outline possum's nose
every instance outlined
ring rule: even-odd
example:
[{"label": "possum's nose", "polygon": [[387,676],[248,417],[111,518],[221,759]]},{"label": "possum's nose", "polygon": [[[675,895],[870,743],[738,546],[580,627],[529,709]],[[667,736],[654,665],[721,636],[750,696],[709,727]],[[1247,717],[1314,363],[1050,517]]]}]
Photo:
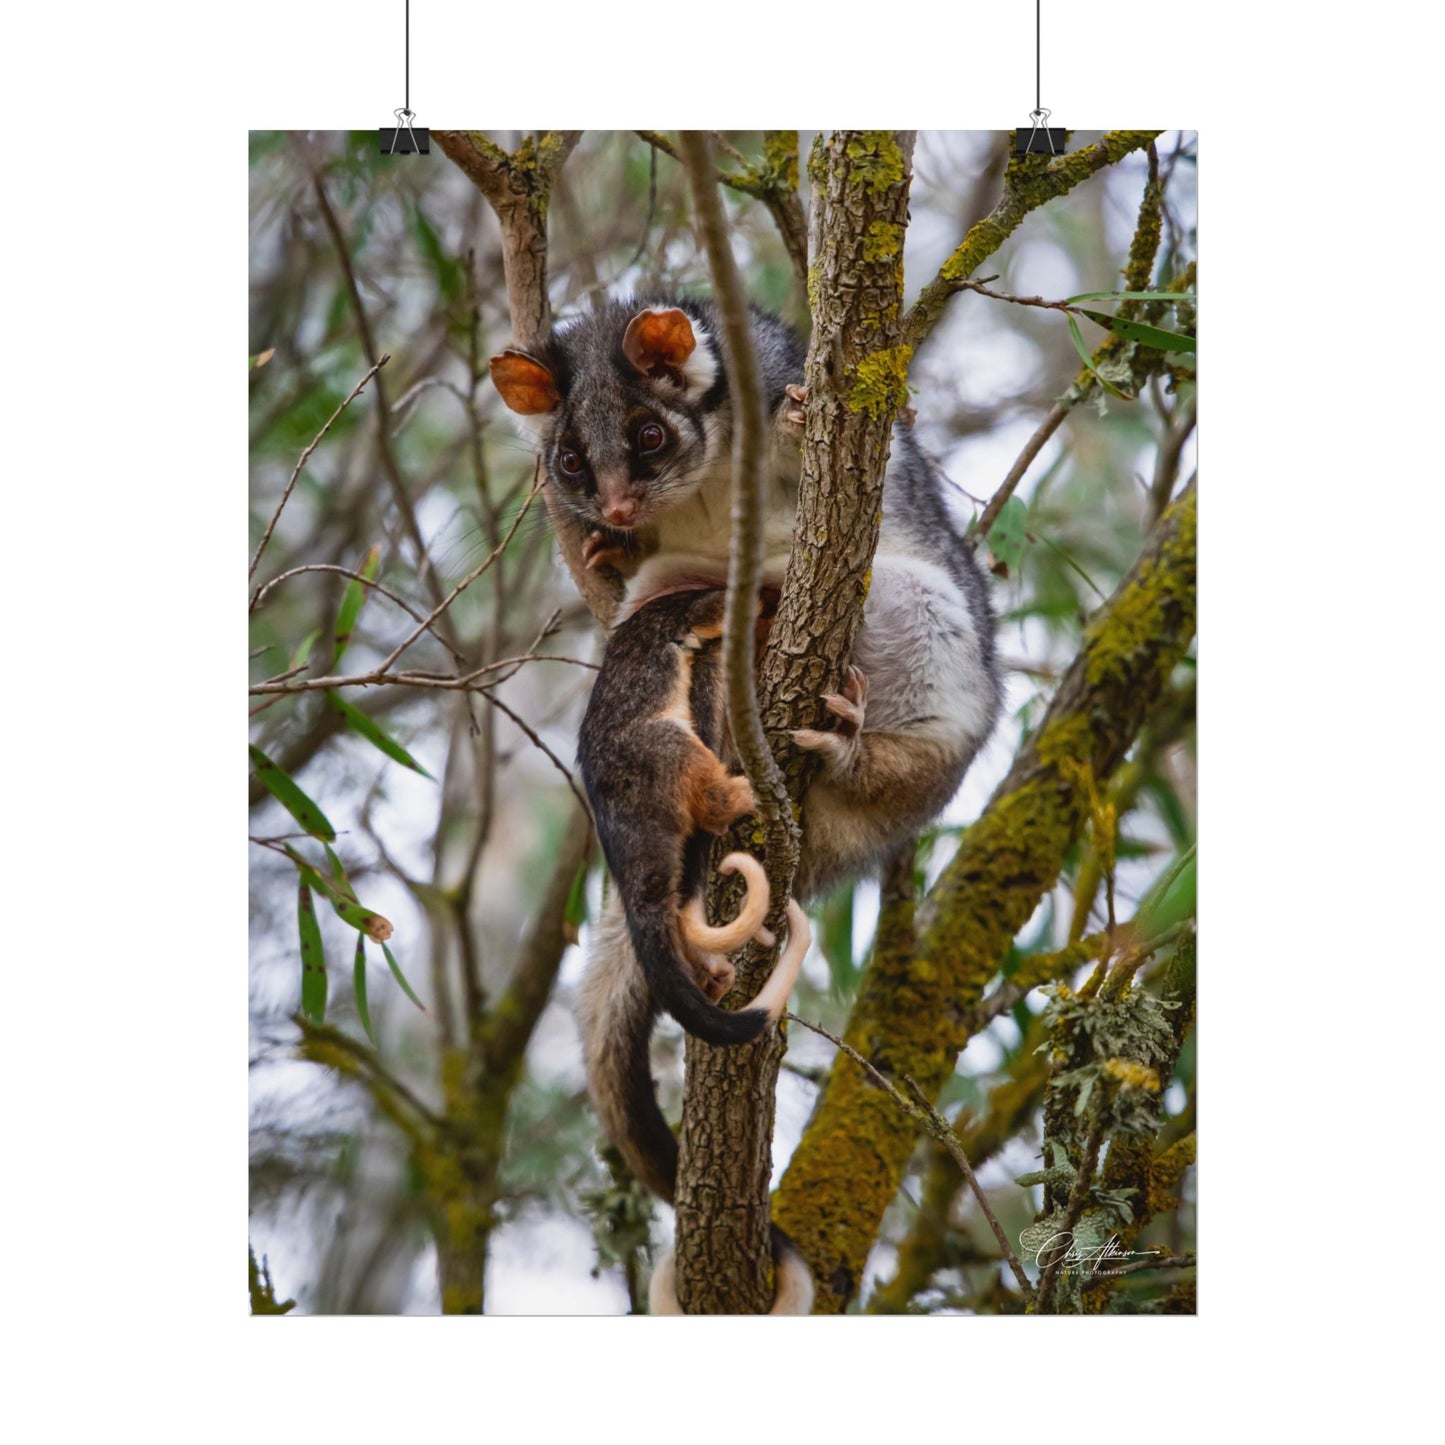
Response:
[{"label": "possum's nose", "polygon": [[612,499],[605,504],[602,509],[604,519],[612,525],[622,527],[630,526],[636,521],[638,508],[635,500],[629,497]]}]

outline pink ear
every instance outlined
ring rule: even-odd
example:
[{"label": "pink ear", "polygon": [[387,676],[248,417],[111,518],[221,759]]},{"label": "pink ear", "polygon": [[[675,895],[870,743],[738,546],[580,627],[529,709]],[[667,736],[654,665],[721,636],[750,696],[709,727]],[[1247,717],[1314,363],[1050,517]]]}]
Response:
[{"label": "pink ear", "polygon": [[649,376],[671,375],[673,380],[681,381],[680,373],[697,344],[690,320],[684,311],[676,308],[652,308],[639,313],[630,321],[623,340],[624,355],[639,372]]},{"label": "pink ear", "polygon": [[521,351],[507,350],[491,359],[489,367],[491,377],[507,406],[513,411],[523,415],[543,414],[555,410],[562,401],[552,373],[541,363]]}]

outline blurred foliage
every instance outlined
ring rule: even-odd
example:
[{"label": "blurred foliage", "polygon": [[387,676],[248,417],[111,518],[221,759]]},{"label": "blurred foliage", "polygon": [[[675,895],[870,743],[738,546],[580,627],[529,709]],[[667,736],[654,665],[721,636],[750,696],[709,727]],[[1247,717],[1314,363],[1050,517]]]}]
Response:
[{"label": "blurred foliage", "polygon": [[[525,1312],[540,1276],[565,1275],[577,1311],[622,1311],[635,1299],[651,1213],[630,1179],[602,1162],[569,1009],[581,952],[570,946],[515,1068],[490,1075],[481,1039],[529,959],[555,862],[586,823],[564,779],[599,640],[550,548],[530,455],[487,380],[486,361],[510,339],[497,224],[477,190],[445,157],[379,158],[373,133],[256,133],[250,145],[250,550],[254,555],[304,451],[331,424],[299,474],[252,581],[250,682],[366,676],[416,632],[397,666],[436,677],[478,674],[470,687],[358,683],[252,695],[251,862],[252,1231],[300,1312],[436,1311],[464,1200],[492,1245],[485,1307]],[[1193,369],[1151,379],[1136,401],[1096,392],[1048,442],[989,534],[1008,694],[1006,722],[918,853],[919,885],[933,879],[1042,712],[1089,616],[1129,569],[1155,516],[1193,468]],[[919,435],[955,481],[959,519],[975,518],[1040,420],[1077,380],[1081,360],[1058,314],[961,293],[915,361],[910,382]],[[1032,958],[1106,927],[1110,895],[1121,927],[1148,896],[1149,930],[1192,929],[1196,795],[1192,665],[1105,792],[1112,861],[1091,834],[1001,966],[1005,982]],[[681,167],[632,134],[588,132],[562,171],[551,202],[549,278],[560,318],[606,294],[704,289]],[[993,1100],[1018,1111],[974,1165],[1012,1239],[1059,1201],[1013,1179],[1039,1170],[1045,1105],[1037,1029],[1098,1037],[1089,1019],[1058,1012],[1090,974],[1062,979],[1048,1026],[1039,989],[1013,1002],[968,1046],[940,1103],[966,1139],[986,1137]],[[881,1235],[862,1303],[915,1310],[1015,1308],[978,1208],[924,1147]],[[1135,154],[1032,216],[988,264],[996,291],[1056,299],[1118,290],[1146,177],[1146,157]],[[914,295],[997,196],[1007,137],[978,133],[923,133],[916,156],[905,272]],[[840,1031],[872,941],[878,888],[865,880],[818,905],[819,948],[794,1008]],[[756,301],[806,325],[806,300],[777,230],[761,203],[725,189],[737,255]],[[1194,137],[1161,136],[1162,239],[1149,285],[1164,289],[1195,260]],[[1196,1104],[1192,1034],[1148,1098],[1161,1149],[1191,1134]],[[1151,1212],[1134,1247],[1193,1252],[1192,1173],[1182,1173],[1173,1203]],[[1119,1280],[1111,1308],[1162,1309],[1173,1277],[1140,1273]],[[355,1042],[319,1067],[298,1060],[304,1013]],[[1108,1051],[1074,1065],[1073,1109],[1087,1077],[1116,1118],[1127,1102],[1103,1083]],[[584,902],[601,883],[563,878],[569,942],[587,941]],[[297,905],[299,871],[309,955],[353,962],[304,987]],[[788,1097],[829,1052],[795,1029]],[[803,1117],[780,1102],[779,1154],[795,1142]],[[659,1050],[666,1099],[679,1064],[666,1028]],[[428,632],[417,625],[493,554]],[[463,1117],[486,1148],[463,1147],[448,1131]],[[762,156],[760,133],[729,133],[741,153]],[[385,945],[386,971],[368,957],[363,935]],[[1174,328],[1194,318],[1143,315],[1138,323]],[[342,410],[381,352],[391,358]],[[1071,1139],[1041,1167],[1065,1169]],[[578,1270],[566,1239],[594,1264]]]}]

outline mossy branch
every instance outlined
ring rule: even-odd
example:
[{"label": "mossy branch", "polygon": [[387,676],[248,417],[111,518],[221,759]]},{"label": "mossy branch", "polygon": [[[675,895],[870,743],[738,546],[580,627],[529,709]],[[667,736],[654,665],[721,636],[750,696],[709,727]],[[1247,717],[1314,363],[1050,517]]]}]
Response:
[{"label": "mossy branch", "polygon": [[[873,959],[845,1036],[873,1064],[898,1078],[909,1073],[935,1098],[969,1037],[965,1017],[978,1002],[1011,942],[1056,878],[1089,810],[1077,765],[1085,763],[1100,783],[1113,773],[1158,700],[1195,631],[1196,493],[1192,484],[1165,513],[1135,567],[1087,630],[1082,648],[1061,682],[1043,723],[1021,750],[981,817],[968,829],[921,911],[919,948],[913,958],[888,963]],[[802,1247],[819,1286],[818,1309],[839,1312],[855,1291],[885,1209],[897,1193],[914,1145],[915,1131],[840,1058],[777,1196],[776,1218]]]},{"label": "mossy branch", "polygon": [[951,297],[1003,243],[1033,210],[1067,193],[1099,171],[1152,142],[1162,132],[1120,130],[1107,133],[1098,143],[1057,159],[1038,156],[1013,157],[1007,166],[1002,197],[991,213],[976,223],[941,268],[937,277],[924,288],[903,322],[903,341],[916,351],[942,316]]}]

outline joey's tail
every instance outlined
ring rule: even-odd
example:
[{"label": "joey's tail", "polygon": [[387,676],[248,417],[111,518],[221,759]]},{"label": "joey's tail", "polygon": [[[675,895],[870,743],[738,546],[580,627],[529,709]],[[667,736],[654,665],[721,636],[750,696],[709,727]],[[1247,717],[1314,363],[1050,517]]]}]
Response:
[{"label": "joey's tail", "polygon": [[[679,1002],[655,994],[634,953],[634,939],[615,896],[598,923],[592,958],[580,992],[579,1005],[588,1085],[604,1129],[645,1187],[670,1203],[674,1199],[678,1153],[677,1141],[658,1106],[649,1058],[649,1039],[658,1006],[667,1007],[688,1029],[691,1000],[680,990],[673,991]],[[712,1005],[684,972],[673,938],[670,969],[696,995],[702,1027],[692,1031],[705,1038],[704,1027],[714,1031],[713,1043],[749,1042],[781,1015],[811,940],[811,930],[802,908],[791,899],[788,906],[788,941],[766,985],[749,1008],[731,1014]],[[733,1036],[717,1038],[716,1018],[740,1024]]]},{"label": "joey's tail", "polygon": [[637,957],[657,1006],[671,1014],[689,1033],[712,1045],[727,1046],[750,1042],[781,1014],[803,958],[796,946],[800,934],[804,953],[810,936],[805,914],[791,903],[789,912],[790,942],[786,953],[791,962],[788,968],[781,957],[767,985],[747,1008],[731,1012],[718,1007],[702,991],[681,948],[684,939],[703,950],[722,952],[735,948],[760,931],[771,942],[771,937],[760,927],[768,905],[768,884],[763,868],[749,854],[733,853],[724,858],[720,871],[742,873],[748,889],[736,920],[713,928],[704,923],[699,904],[689,904],[680,916],[669,907],[629,907],[629,923]]}]

